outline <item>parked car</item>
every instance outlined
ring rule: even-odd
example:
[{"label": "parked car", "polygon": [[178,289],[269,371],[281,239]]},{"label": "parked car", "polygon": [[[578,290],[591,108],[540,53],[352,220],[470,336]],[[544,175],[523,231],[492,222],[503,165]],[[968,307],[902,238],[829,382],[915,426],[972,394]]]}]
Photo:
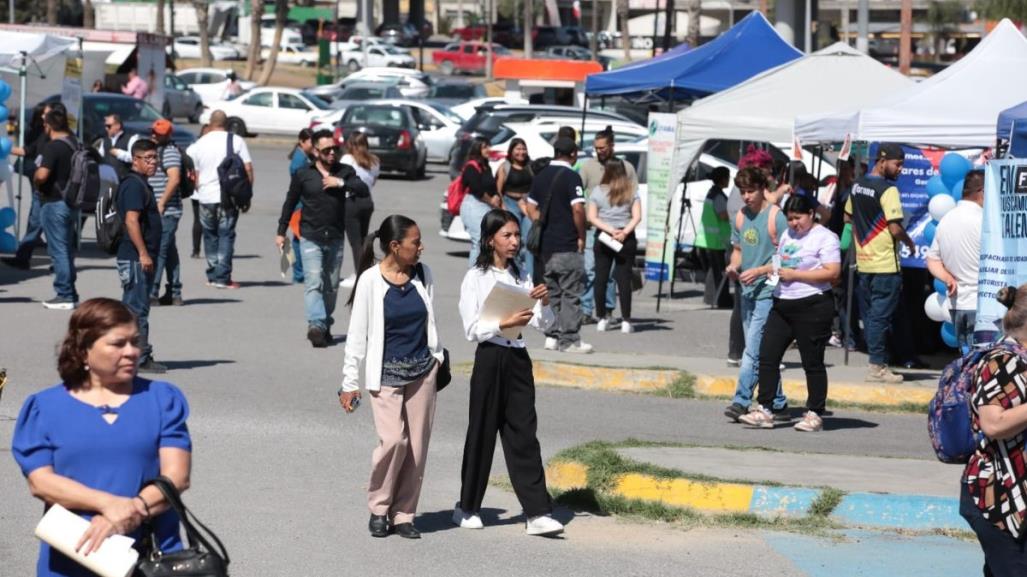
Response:
[{"label": "parked car", "polygon": [[350,104],[375,100],[404,98],[398,87],[395,83],[357,81],[348,84],[331,100],[330,107],[336,110],[346,109]]},{"label": "parked car", "polygon": [[[309,126],[312,120],[331,112],[330,105],[313,95],[296,89],[272,87],[264,87],[254,89],[239,97],[219,104],[218,108],[224,111],[228,117],[227,130],[243,136],[260,133],[294,135],[301,129]],[[201,122],[208,122],[212,110],[208,108],[201,117]]]},{"label": "parked car", "polygon": [[571,26],[539,26],[534,29],[532,33],[533,39],[533,48],[539,50],[544,50],[550,46],[563,45],[578,45],[584,47],[589,46],[589,41],[586,35],[580,28]]},{"label": "parked car", "polygon": [[165,101],[163,106],[162,115],[169,120],[185,117],[192,123],[197,123],[204,109],[202,97],[175,75],[168,72],[164,78],[165,89],[164,94]]},{"label": "parked car", "polygon": [[360,48],[341,53],[339,60],[340,64],[345,67],[352,73],[366,67],[383,67],[416,68],[416,60],[407,52],[401,51],[392,46],[384,45],[369,46],[366,50]]},{"label": "parked car", "polygon": [[[492,31],[492,41],[508,48],[523,48],[523,30],[510,21],[500,21],[493,24]],[[485,24],[475,24],[455,29],[451,31],[452,36],[455,41],[485,41],[487,37],[487,30]]]},{"label": "parked car", "polygon": [[[191,87],[201,97],[206,107],[225,99],[225,90],[229,83],[227,75],[230,70],[215,68],[191,68],[178,71],[176,75],[180,80]],[[237,81],[244,92],[249,90],[256,86],[254,82],[242,80]]]},{"label": "parked car", "polygon": [[379,157],[382,171],[402,172],[409,178],[422,178],[425,173],[427,152],[413,113],[409,106],[390,104],[366,104],[362,103],[350,106],[335,128],[336,141],[341,145],[349,135],[355,132],[362,132],[366,134],[370,150]]},{"label": "parked car", "polygon": [[[427,162],[448,162],[450,149],[456,132],[462,123],[462,119],[454,114],[446,107],[429,101],[406,99],[384,99],[375,102],[379,104],[385,104],[409,107],[417,123],[421,137],[424,141],[427,153]],[[313,120],[310,126],[312,130],[333,126],[339,122],[345,114],[346,109],[339,109],[325,116],[319,117]]]},{"label": "parked car", "polygon": [[518,105],[527,105],[528,101],[519,97],[504,97],[490,97],[478,98],[461,103],[450,107],[450,110],[459,116],[465,121],[473,116],[479,107],[493,107],[501,104]]},{"label": "parked car", "polygon": [[[286,45],[281,47],[276,58],[278,63],[291,64],[312,67],[316,66],[318,61],[318,54],[313,51],[307,51],[305,46],[301,45]],[[261,52],[261,58],[267,60],[270,56],[271,48],[263,48]]]},{"label": "parked car", "polygon": [[[591,51],[583,47],[574,45],[568,46],[551,46],[546,49],[542,56],[546,58],[588,61],[593,60]],[[595,60],[601,64],[604,70],[610,69],[614,59],[600,54]]]},{"label": "parked car", "polygon": [[[436,50],[432,55],[433,63],[442,74],[449,75],[456,73],[464,73],[479,74],[485,72],[487,53],[487,44],[480,42],[460,42],[447,45],[441,50]],[[508,49],[498,44],[493,43],[492,48],[492,54],[493,62],[496,58],[512,55]]]},{"label": "parked car", "polygon": [[434,83],[429,75],[416,69],[369,67],[347,75],[346,82],[355,81],[364,81],[394,83],[405,98],[418,98],[427,95]]},{"label": "parked car", "polygon": [[420,27],[408,20],[406,23],[384,23],[378,26],[375,31],[376,35],[383,38],[389,42],[401,46],[414,46],[419,44],[422,37],[426,40],[433,34],[433,29],[431,23],[427,21],[422,22]]},{"label": "parked car", "polygon": [[459,104],[486,97],[487,93],[483,84],[466,82],[446,81],[433,84],[425,96],[426,100],[448,107]]},{"label": "parked car", "polygon": [[[198,59],[202,58],[202,54],[199,36],[182,36],[174,39],[171,49],[173,57],[178,58]],[[211,40],[209,43],[209,50],[212,60],[218,61],[229,60],[236,60],[242,58],[243,54],[235,47],[229,44]]]},{"label": "parked car", "polygon": [[[510,141],[515,138],[521,138],[526,142],[529,158],[551,157],[553,153],[553,143],[560,127],[567,122],[559,119],[541,117],[527,122],[512,122],[504,124],[499,131],[490,140],[491,155],[490,160],[494,171],[505,160]],[[608,119],[587,119],[582,130],[581,122],[574,124],[575,129],[580,132],[581,141],[590,146],[594,140],[595,135],[609,126],[614,130],[615,143],[618,148],[623,144],[633,143],[648,136],[648,129],[629,121],[616,121]]]},{"label": "parked car", "polygon": [[390,46],[403,53],[410,53],[409,49],[391,44],[381,37],[375,36],[370,36],[364,37],[360,35],[354,34],[344,41],[337,42],[331,46],[331,52],[334,57],[337,52],[346,52],[361,49],[365,43],[369,46]]},{"label": "parked car", "polygon": [[[131,134],[149,135],[154,122],[164,117],[150,104],[142,100],[125,95],[110,93],[83,93],[83,141],[91,145],[95,145],[106,136],[103,119],[110,114],[117,114],[121,119],[126,133]],[[196,141],[196,135],[175,124],[171,139],[178,145],[184,148]],[[56,94],[44,99],[43,103],[55,103],[60,101],[60,94]]]}]

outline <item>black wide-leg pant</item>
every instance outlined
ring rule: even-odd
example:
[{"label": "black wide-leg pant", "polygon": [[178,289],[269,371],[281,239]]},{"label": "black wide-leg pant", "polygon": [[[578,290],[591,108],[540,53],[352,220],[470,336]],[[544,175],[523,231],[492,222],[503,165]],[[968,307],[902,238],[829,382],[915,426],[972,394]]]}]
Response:
[{"label": "black wide-leg pant", "polygon": [[516,495],[527,518],[549,514],[552,510],[552,503],[547,489],[539,442],[536,435],[537,419],[535,408],[535,391],[531,360],[526,349],[506,347],[490,343],[480,343],[477,348],[470,384],[469,424],[464,449],[462,469],[461,510],[470,513],[479,511],[488,485],[495,447],[497,432],[501,438],[508,471]]}]

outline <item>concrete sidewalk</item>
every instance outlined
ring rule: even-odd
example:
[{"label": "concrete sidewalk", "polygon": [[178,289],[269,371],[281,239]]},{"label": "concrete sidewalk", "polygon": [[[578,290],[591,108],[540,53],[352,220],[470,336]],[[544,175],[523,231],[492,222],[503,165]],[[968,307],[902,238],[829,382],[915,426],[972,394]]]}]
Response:
[{"label": "concrete sidewalk", "polygon": [[[624,447],[615,449],[618,454],[638,466],[638,471],[619,474],[608,492],[626,499],[660,503],[667,506],[690,508],[710,513],[751,513],[765,517],[800,517],[826,514],[822,500],[829,489],[835,501],[830,511],[830,519],[845,527],[875,527],[910,530],[964,530],[968,527],[958,513],[961,466],[923,460],[698,447]],[[550,484],[561,490],[580,488],[603,490],[589,485],[588,464],[558,458],[550,464],[547,474]],[[675,472],[670,476],[644,473],[646,464]]]}]

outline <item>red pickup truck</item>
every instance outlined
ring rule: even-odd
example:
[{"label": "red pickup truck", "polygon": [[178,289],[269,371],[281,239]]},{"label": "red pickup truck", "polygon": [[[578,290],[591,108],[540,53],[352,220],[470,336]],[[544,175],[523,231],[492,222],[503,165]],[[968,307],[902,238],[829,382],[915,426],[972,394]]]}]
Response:
[{"label": "red pickup truck", "polygon": [[[486,67],[487,47],[486,43],[480,42],[460,42],[447,45],[444,49],[436,50],[432,56],[433,63],[442,74],[450,75],[458,72],[467,73],[483,73]],[[492,45],[493,63],[496,58],[511,55],[510,51],[504,47],[495,43]]]}]

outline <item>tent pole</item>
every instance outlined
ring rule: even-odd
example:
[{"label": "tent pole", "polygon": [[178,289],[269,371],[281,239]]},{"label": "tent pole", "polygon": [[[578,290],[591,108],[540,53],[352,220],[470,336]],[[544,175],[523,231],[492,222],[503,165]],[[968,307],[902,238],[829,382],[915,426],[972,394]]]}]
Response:
[{"label": "tent pole", "polygon": [[[24,149],[25,143],[25,136],[27,76],[27,51],[21,51],[22,60],[18,71],[19,75],[20,88],[19,101],[19,122],[18,120],[19,134],[18,142],[20,148]],[[15,221],[15,236],[19,243],[21,239],[20,230],[23,182],[24,176],[19,174],[18,179],[17,193],[16,197],[17,201],[17,217]],[[27,159],[22,155],[21,162],[22,173]]]},{"label": "tent pole", "polygon": [[578,135],[579,141],[579,149],[583,148],[584,144],[584,136],[588,106],[589,97],[587,92],[584,96],[584,101],[582,110],[582,114],[581,129]]}]

